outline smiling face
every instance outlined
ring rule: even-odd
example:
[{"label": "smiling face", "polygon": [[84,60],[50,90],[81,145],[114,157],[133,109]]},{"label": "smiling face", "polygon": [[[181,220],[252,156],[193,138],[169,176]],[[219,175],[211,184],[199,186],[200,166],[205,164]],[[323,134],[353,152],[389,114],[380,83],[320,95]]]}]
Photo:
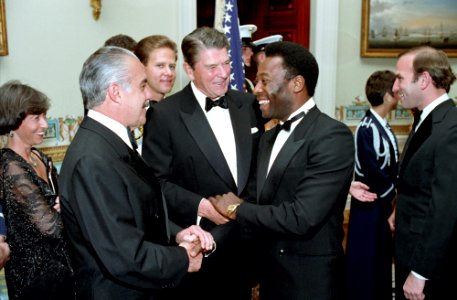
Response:
[{"label": "smiling face", "polygon": [[158,101],[162,99],[172,90],[176,77],[176,59],[177,61],[176,53],[171,49],[167,47],[162,48],[154,49],[149,55],[146,67],[147,80],[148,84],[151,89],[152,93],[152,99]]},{"label": "smiling face", "polygon": [[408,109],[415,108],[423,109],[422,99],[420,85],[420,80],[414,80],[414,73],[413,66],[414,54],[407,54],[401,57],[400,57],[396,65],[396,79],[393,86],[393,92],[398,95],[400,101],[403,107]]},{"label": "smiling face", "polygon": [[216,49],[218,48],[211,48],[207,49],[203,49],[199,54],[198,59],[193,68],[185,62],[184,67],[186,72],[197,88],[204,94],[212,99],[225,95],[228,89],[230,74],[230,59],[226,48]]},{"label": "smiling face", "polygon": [[273,57],[267,57],[264,62],[259,65],[257,75],[257,83],[254,89],[254,93],[259,103],[263,118],[275,118],[285,121],[295,109],[293,108],[295,107],[292,91],[292,80],[285,79],[286,71],[283,66],[283,59],[277,55]]},{"label": "smiling face", "polygon": [[146,113],[149,106],[149,100],[152,96],[151,91],[147,83],[145,68],[138,60],[128,56],[130,67],[130,89],[125,89],[120,86],[120,94],[123,100],[122,105],[123,105],[122,109],[125,114],[125,125],[133,128],[142,125],[146,122]]},{"label": "smiling face", "polygon": [[20,140],[23,144],[29,147],[40,144],[43,142],[44,135],[46,130],[48,129],[48,125],[45,112],[40,114],[28,114],[22,122],[18,129],[15,130],[15,134]]}]

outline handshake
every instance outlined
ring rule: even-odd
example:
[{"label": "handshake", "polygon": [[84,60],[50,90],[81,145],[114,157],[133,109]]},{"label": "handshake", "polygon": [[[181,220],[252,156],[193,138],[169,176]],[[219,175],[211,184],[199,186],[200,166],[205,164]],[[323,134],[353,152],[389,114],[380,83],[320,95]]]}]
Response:
[{"label": "handshake", "polygon": [[[182,247],[186,249],[189,259],[189,265],[188,272],[197,272],[201,267],[203,256],[207,256],[216,250],[216,244],[211,234],[197,225],[193,225],[179,232],[176,238],[176,242]],[[236,210],[243,201],[231,192],[226,194],[210,197],[201,201],[198,210],[198,216],[206,218],[218,225],[227,223],[231,220],[236,219]]]},{"label": "handshake", "polygon": [[189,263],[188,272],[196,272],[200,270],[204,254],[206,256],[207,256],[216,250],[216,244],[211,233],[207,232],[197,225],[193,225],[179,232],[176,237],[176,241],[178,245],[186,249],[187,254],[189,259]]},{"label": "handshake", "polygon": [[239,205],[243,203],[243,200],[238,197],[231,192],[225,194],[212,197],[208,197],[210,198],[208,200],[217,211],[218,213],[228,219],[235,220],[236,218],[236,209],[237,209]]},{"label": "handshake", "polygon": [[225,194],[213,196],[202,200],[198,208],[198,215],[207,219],[218,225],[223,224],[236,219],[236,211],[239,205],[244,201],[231,192]]}]

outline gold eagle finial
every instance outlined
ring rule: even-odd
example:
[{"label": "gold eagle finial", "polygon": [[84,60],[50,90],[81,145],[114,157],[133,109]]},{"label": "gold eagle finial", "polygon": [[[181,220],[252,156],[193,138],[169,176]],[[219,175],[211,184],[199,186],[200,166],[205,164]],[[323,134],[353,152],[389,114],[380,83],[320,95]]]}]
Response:
[{"label": "gold eagle finial", "polygon": [[101,13],[101,9],[102,3],[101,5],[101,0],[90,0],[90,5],[92,8],[92,12],[94,20],[98,21],[99,18]]}]

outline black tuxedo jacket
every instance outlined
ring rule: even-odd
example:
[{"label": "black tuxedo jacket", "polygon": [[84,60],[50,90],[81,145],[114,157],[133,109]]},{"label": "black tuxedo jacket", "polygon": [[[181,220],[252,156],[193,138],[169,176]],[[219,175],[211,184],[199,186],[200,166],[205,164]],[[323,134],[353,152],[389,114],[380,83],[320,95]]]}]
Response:
[{"label": "black tuxedo jacket", "polygon": [[[252,176],[255,168],[258,141],[263,130],[262,124],[255,114],[254,105],[258,105],[253,95],[230,90],[226,95],[235,138],[237,159],[238,185],[236,185],[221,149],[203,111],[193,93],[190,84],[181,91],[165,99],[152,107],[148,113],[148,120],[145,126],[142,155],[144,159],[148,162],[161,183],[168,205],[170,219],[181,226],[186,227],[196,223],[198,206],[202,198],[230,192],[243,197],[248,194],[249,180]],[[228,227],[224,225],[211,231],[218,242],[223,240],[225,232],[221,227]],[[211,230],[215,226],[209,220],[203,219],[201,224],[206,229]]]},{"label": "black tuxedo jacket", "polygon": [[[264,127],[257,117],[255,107],[258,103],[253,95],[230,90],[226,95],[236,146],[238,179],[236,184],[225,158],[210,125],[189,84],[181,91],[155,104],[149,112],[143,139],[143,156],[153,169],[161,184],[168,206],[170,219],[179,225],[185,227],[196,223],[198,207],[202,198],[231,192],[244,198],[249,194],[255,194],[255,190],[250,189],[255,168],[258,141]],[[203,228],[210,231],[217,243],[217,250],[209,257],[204,259],[200,272],[191,274],[184,280],[180,290],[183,294],[174,298],[195,297],[202,299],[251,299],[250,283],[252,277],[246,272],[254,269],[249,266],[251,247],[242,244],[241,235],[235,222],[229,222],[219,226],[204,218],[199,222]]]},{"label": "black tuxedo jacket", "polygon": [[[395,254],[396,286],[402,287],[407,276],[411,270],[429,279],[425,285],[425,294],[427,299],[445,299],[454,288],[457,277],[457,203],[456,199],[457,191],[456,177],[457,173],[457,110],[452,100],[450,99],[435,108],[423,121],[416,132],[410,136],[403,152],[400,166],[398,187],[398,197],[396,213],[395,238]],[[398,291],[399,296],[404,294]]]},{"label": "black tuxedo jacket", "polygon": [[86,117],[68,149],[62,167],[59,179],[63,221],[73,248],[73,261],[77,283],[77,299],[159,299],[160,290],[177,285],[187,272],[189,262],[184,248],[167,246],[169,238],[168,227],[159,186],[151,170],[136,152],[131,149],[113,132],[93,119]]},{"label": "black tuxedo jacket", "polygon": [[351,180],[353,175],[354,157],[354,148],[353,135],[347,126],[327,116],[314,107],[304,117],[291,134],[276,158],[267,176],[268,164],[275,137],[274,130],[267,131],[260,141],[257,178],[258,205],[244,203],[237,209],[237,221],[243,226],[256,230],[259,237],[261,266],[260,294],[262,299],[337,299],[337,295],[341,295],[343,280],[342,268],[343,213]]}]

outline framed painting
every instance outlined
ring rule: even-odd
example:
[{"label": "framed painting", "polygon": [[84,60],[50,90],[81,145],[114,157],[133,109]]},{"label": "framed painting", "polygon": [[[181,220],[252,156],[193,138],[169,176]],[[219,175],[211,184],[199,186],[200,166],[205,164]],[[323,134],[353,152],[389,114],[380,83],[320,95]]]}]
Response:
[{"label": "framed painting", "polygon": [[6,27],[5,5],[5,0],[0,0],[0,56],[4,56],[8,54],[7,36]]},{"label": "framed painting", "polygon": [[59,120],[56,118],[50,118],[46,121],[48,121],[48,129],[45,131],[44,136],[45,139],[57,139],[59,136],[59,131],[60,127],[59,124]]},{"label": "framed painting", "polygon": [[457,57],[457,1],[453,0],[420,0],[408,1],[386,0],[362,0],[361,52],[361,57],[396,57],[402,52],[409,48],[422,45],[428,45],[445,51],[449,57]]}]

